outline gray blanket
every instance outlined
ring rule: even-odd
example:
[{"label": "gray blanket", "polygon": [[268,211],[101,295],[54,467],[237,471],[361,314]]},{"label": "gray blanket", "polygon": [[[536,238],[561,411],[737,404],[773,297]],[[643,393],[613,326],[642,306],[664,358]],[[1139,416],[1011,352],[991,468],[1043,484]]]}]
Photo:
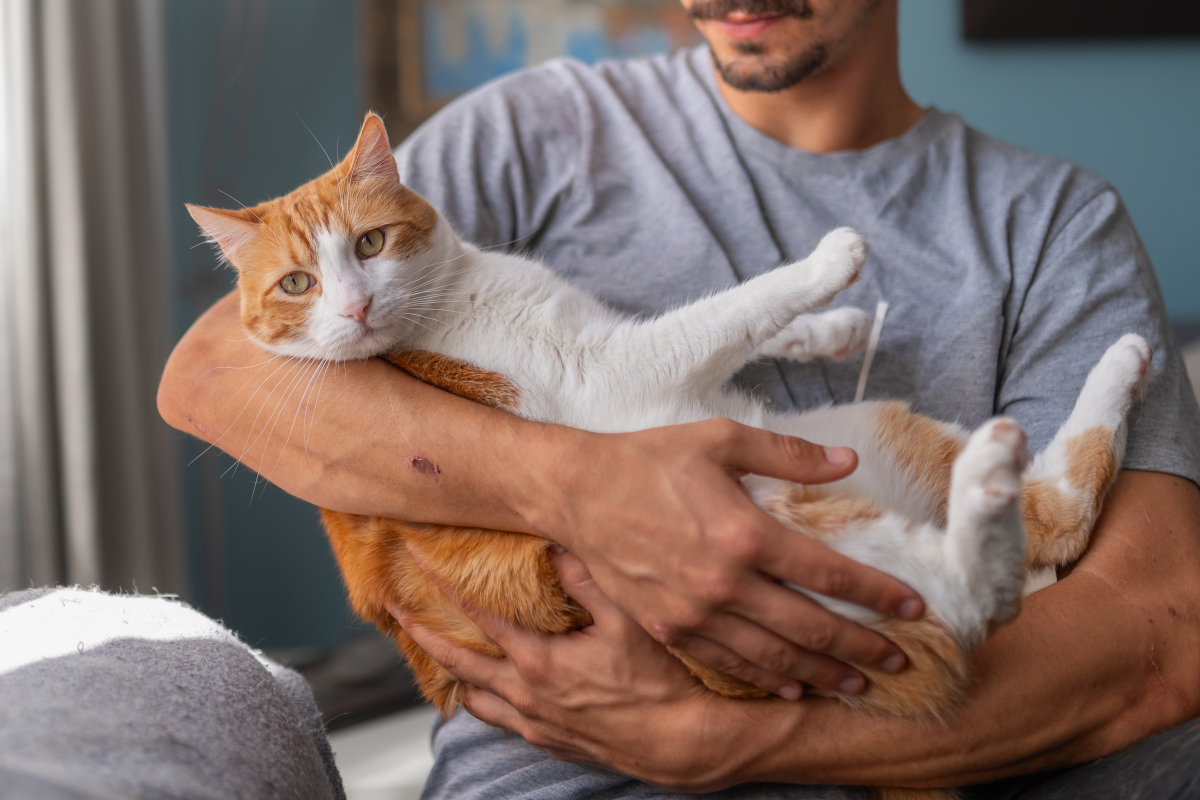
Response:
[{"label": "gray blanket", "polygon": [[344,792],[311,692],[301,676],[260,656],[218,623],[169,598],[113,595],[74,588],[28,590],[0,596],[0,800],[35,798],[214,798],[344,798]]}]

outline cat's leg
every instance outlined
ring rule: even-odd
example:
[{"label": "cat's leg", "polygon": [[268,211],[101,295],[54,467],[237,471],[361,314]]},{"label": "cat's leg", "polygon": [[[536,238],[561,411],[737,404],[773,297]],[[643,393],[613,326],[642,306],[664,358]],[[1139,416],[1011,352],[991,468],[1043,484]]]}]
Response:
[{"label": "cat's leg", "polygon": [[606,343],[604,354],[627,377],[629,363],[641,364],[639,374],[649,376],[659,385],[648,387],[655,392],[663,386],[685,386],[704,393],[723,385],[742,365],[753,358],[760,345],[775,336],[801,314],[830,303],[836,294],[856,280],[868,253],[864,238],[847,227],[828,233],[805,260],[781,266],[737,286],[662,315],[656,319],[624,325]]},{"label": "cat's leg", "polygon": [[947,573],[961,580],[963,598],[954,607],[940,610],[962,645],[970,647],[983,640],[995,626],[1010,621],[1020,611],[1025,575],[1026,536],[1021,511],[1021,476],[1029,461],[1025,433],[1016,421],[1004,416],[991,419],[973,433],[953,466],[944,549]]},{"label": "cat's leg", "polygon": [[560,587],[544,540],[525,535],[448,526],[414,524],[393,520],[323,511],[322,516],[355,612],[395,640],[409,662],[423,695],[447,717],[454,713],[466,686],[425,653],[403,630],[387,609],[389,603],[405,609],[420,625],[460,646],[494,657],[503,657],[503,651],[441,590],[443,586],[455,592],[460,599],[536,632],[559,633],[591,624],[588,612],[572,604]]},{"label": "cat's leg", "polygon": [[1024,479],[1023,506],[1029,540],[1028,563],[1031,569],[1070,564],[1085,550],[1104,498],[1116,477],[1125,451],[1128,411],[1150,377],[1151,348],[1142,337],[1129,333],[1109,348],[1089,376],[1070,416],[1048,447],[1036,457]]},{"label": "cat's leg", "polygon": [[870,328],[870,318],[863,310],[853,307],[844,307],[820,313],[804,314],[797,317],[779,333],[762,344],[755,353],[755,357],[781,358],[804,363],[819,358],[843,358],[863,348],[867,344]]}]

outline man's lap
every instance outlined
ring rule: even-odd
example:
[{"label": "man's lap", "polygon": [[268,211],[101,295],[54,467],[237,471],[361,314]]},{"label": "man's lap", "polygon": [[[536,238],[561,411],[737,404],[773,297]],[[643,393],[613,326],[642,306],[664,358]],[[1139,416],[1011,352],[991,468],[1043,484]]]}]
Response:
[{"label": "man's lap", "polygon": [[[623,800],[629,798],[664,800],[689,797],[660,791],[623,775],[557,761],[513,734],[506,734],[461,712],[449,721],[434,726],[435,765],[421,800],[499,800],[506,797],[523,800]],[[1156,735],[1108,757],[1080,767],[975,786],[963,791],[968,800],[1167,800],[1200,797],[1200,718]],[[871,797],[868,789],[857,787],[789,786],[778,784],[748,784],[705,796],[717,800],[846,800]]]}]

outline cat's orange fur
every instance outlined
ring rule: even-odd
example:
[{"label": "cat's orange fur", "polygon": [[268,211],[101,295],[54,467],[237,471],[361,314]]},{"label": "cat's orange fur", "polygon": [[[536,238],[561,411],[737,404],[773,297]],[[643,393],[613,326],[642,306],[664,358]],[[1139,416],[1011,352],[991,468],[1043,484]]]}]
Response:
[{"label": "cat's orange fur", "polygon": [[[465,687],[415,644],[386,610],[389,602],[407,609],[427,629],[465,647],[500,658],[504,653],[441,591],[426,570],[468,603],[537,632],[561,633],[591,624],[588,613],[574,605],[560,587],[544,540],[523,534],[412,523],[324,510],[322,516],[355,611],[394,639],[410,663],[425,697],[448,716],[457,706]],[[332,171],[282,198],[238,211],[189,208],[216,239],[223,219],[260,222],[266,234],[239,242],[232,227],[221,247],[238,250],[242,322],[267,344],[281,338],[306,315],[311,296],[286,297],[272,289],[296,264],[314,261],[316,230],[362,227],[362,215],[388,221],[387,247],[398,253],[426,248],[438,215],[424,200],[408,189],[370,185],[371,164],[362,164],[357,147]],[[928,617],[916,621],[884,620],[871,626],[903,649],[911,665],[896,675],[865,668],[868,689],[856,697],[838,696],[841,701],[865,711],[935,719],[948,713],[963,696],[967,681],[966,658],[939,619]],[[1055,487],[1028,482],[1023,485],[1023,511],[1030,542],[1028,562],[1031,567],[1068,563],[1086,546],[1094,513],[1117,473],[1109,432],[1097,429],[1076,437],[1068,449],[1071,485],[1094,499],[1090,517]],[[883,410],[881,445],[891,450],[894,461],[937,499],[943,523],[948,500],[951,467],[962,443],[933,420],[913,414],[905,403],[894,403]],[[407,351],[384,356],[393,364],[420,379],[477,402],[514,412],[520,408],[520,394],[504,377],[435,353]],[[832,495],[820,487],[798,487],[773,501],[768,511],[793,529],[818,538],[834,537],[845,524],[882,514],[871,502]],[[763,691],[672,651],[707,688],[731,697],[761,698]],[[880,789],[875,796],[895,800],[956,796],[949,790]],[[351,208],[342,191],[358,170],[359,190]]]}]

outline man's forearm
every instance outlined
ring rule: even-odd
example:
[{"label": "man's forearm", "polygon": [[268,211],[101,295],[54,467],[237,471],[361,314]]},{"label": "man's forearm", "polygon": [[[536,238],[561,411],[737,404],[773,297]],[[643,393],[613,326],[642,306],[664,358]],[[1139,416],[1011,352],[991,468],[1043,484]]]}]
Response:
[{"label": "man's forearm", "polygon": [[273,357],[247,339],[239,319],[236,296],[231,294],[203,315],[179,343],[168,362],[159,391],[159,411],[169,424],[219,447],[288,492],[316,504],[341,511],[443,523],[525,530],[529,527],[519,512],[523,461],[553,430],[442,392],[377,359],[336,364]]},{"label": "man's forearm", "polygon": [[832,701],[777,705],[772,732],[758,726],[776,744],[756,748],[740,779],[908,785],[958,785],[1087,762],[1200,713],[1200,549],[1200,493],[1190,481],[1157,473],[1124,473],[1108,499],[1090,549],[1071,576],[1029,598],[1017,623],[1000,631],[973,654],[975,682],[968,702],[948,725],[865,718]]},{"label": "man's forearm", "polygon": [[[895,579],[856,563],[817,543],[776,553],[792,533],[751,503],[737,477],[748,472],[804,483],[823,483],[843,477],[855,466],[850,450],[837,462],[820,446],[726,421],[707,421],[612,436],[530,421],[465,400],[422,383],[378,359],[337,364],[272,357],[248,340],[240,322],[236,298],[230,295],[201,317],[173,352],[160,386],[159,409],[169,423],[218,446],[291,494],[334,510],[426,522],[526,532],[544,536],[580,554],[636,620],[705,662],[720,660],[723,670],[773,691],[799,693],[799,680],[831,688],[864,682],[851,663],[899,669],[904,657],[892,643],[778,586],[777,578],[897,617],[920,614],[920,598]],[[738,606],[738,592],[713,599],[713,584],[744,588],[755,599],[778,591],[784,603]]]}]

